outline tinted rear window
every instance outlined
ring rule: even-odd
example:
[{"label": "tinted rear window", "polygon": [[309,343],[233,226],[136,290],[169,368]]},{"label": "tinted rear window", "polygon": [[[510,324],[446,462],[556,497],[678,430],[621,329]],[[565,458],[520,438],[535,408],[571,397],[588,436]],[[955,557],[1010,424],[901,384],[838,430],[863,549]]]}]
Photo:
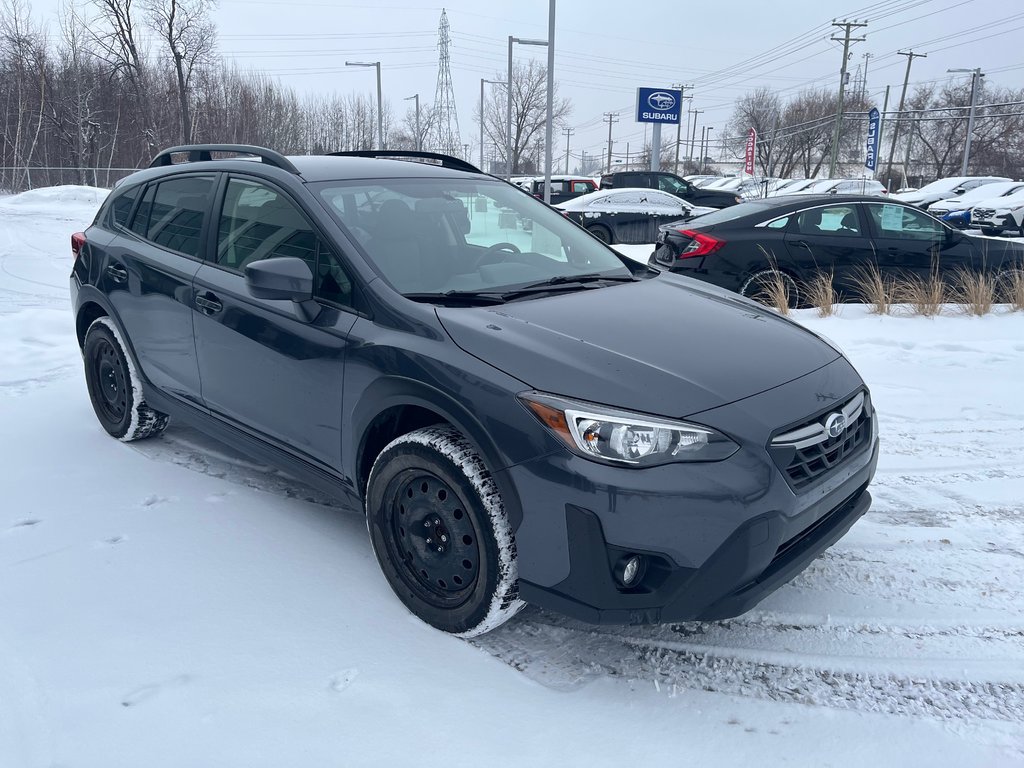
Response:
[{"label": "tinted rear window", "polygon": [[749,201],[725,208],[699,217],[700,226],[709,226],[728,222],[748,216],[763,212],[775,213],[775,209],[779,209],[779,213],[785,213],[785,209],[780,208],[777,203],[762,201]]}]

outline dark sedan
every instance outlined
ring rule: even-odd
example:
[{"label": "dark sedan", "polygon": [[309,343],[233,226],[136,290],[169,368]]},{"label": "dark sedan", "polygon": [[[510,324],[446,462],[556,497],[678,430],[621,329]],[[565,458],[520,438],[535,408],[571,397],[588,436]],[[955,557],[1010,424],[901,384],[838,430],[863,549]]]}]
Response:
[{"label": "dark sedan", "polygon": [[995,273],[1024,264],[1024,246],[965,235],[909,204],[863,196],[814,195],[750,201],[709,214],[693,222],[682,221],[662,226],[649,264],[717,285],[755,299],[766,283],[776,276],[786,285],[792,306],[799,304],[800,286],[819,272],[832,273],[840,297],[857,297],[856,276],[866,267],[877,267],[884,277],[929,276],[935,269],[944,277],[964,268]]}]

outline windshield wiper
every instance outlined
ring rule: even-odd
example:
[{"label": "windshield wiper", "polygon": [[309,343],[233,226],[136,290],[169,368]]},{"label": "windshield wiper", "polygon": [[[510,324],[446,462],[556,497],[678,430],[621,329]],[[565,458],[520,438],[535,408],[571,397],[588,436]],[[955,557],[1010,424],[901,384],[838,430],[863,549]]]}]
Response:
[{"label": "windshield wiper", "polygon": [[549,290],[563,286],[567,289],[574,289],[576,286],[599,282],[633,282],[637,279],[631,275],[609,275],[598,273],[586,273],[579,275],[560,275],[545,280],[532,283],[504,292],[502,296],[509,298],[521,295]]},{"label": "windshield wiper", "polygon": [[416,301],[450,304],[468,304],[491,305],[505,303],[506,299],[503,293],[491,291],[448,290],[441,292],[416,292],[403,294],[403,297]]}]

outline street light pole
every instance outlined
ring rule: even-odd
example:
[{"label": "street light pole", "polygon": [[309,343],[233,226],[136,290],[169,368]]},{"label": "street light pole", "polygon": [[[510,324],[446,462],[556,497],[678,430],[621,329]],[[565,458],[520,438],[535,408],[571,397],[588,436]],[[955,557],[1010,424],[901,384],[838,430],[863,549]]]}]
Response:
[{"label": "street light pole", "polygon": [[420,108],[419,95],[418,93],[404,99],[405,100],[415,99],[415,129],[416,133],[415,140],[415,147],[417,151],[422,151],[422,145],[420,123]]},{"label": "street light pole", "polygon": [[371,62],[352,62],[346,61],[345,66],[370,67],[376,67],[377,102],[378,144],[378,149],[384,150],[383,127],[382,100],[381,65],[381,61]]},{"label": "street light pole", "polygon": [[513,64],[513,44],[518,43],[522,45],[547,46],[549,41],[543,40],[517,38],[510,35],[508,39],[508,49],[507,92],[506,139],[505,145],[506,151],[506,180],[510,180],[513,171],[512,162],[512,102]]},{"label": "street light pole", "polygon": [[968,172],[968,167],[974,127],[978,94],[981,85],[980,78],[984,77],[980,68],[969,69],[959,68],[946,70],[950,73],[968,73],[972,74],[970,105],[966,138],[961,171],[961,176],[966,176]]},{"label": "street light pole", "polygon": [[484,101],[484,84],[507,85],[504,81],[494,81],[481,78],[480,85],[480,169],[483,170],[484,166],[484,116],[485,112]]},{"label": "street light pole", "polygon": [[549,205],[551,204],[551,182],[553,155],[553,103],[554,81],[555,27],[555,14],[556,0],[549,0],[549,12],[547,54],[547,87],[545,141],[545,169],[544,202]]}]

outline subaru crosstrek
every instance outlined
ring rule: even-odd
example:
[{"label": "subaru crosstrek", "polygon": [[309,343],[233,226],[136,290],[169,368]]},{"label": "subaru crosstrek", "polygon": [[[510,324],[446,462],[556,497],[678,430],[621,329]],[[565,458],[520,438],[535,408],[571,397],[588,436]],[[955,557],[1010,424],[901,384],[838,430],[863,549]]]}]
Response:
[{"label": "subaru crosstrek", "polygon": [[374,153],[289,157],[256,146],[206,145],[170,148],[113,190],[86,232],[73,235],[72,298],[91,402],[102,427],[122,441],[153,437],[177,418],[364,511],[374,552],[395,595],[418,617],[447,632],[470,636],[495,628],[527,602],[596,623],[646,623],[738,616],[800,571],[865,513],[878,450],[876,421],[868,389],[846,358],[827,341],[764,308],[717,288],[627,260],[527,193],[456,159],[417,152],[414,161]]}]

